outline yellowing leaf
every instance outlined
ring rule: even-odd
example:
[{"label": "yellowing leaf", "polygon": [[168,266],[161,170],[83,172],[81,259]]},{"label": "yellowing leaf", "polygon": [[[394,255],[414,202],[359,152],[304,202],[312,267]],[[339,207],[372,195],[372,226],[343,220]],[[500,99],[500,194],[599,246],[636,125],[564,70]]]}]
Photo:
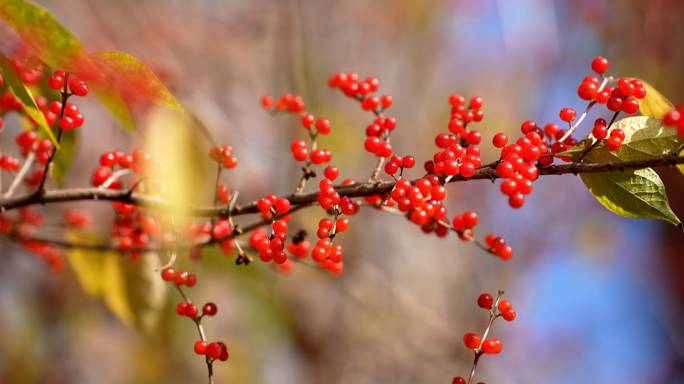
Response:
[{"label": "yellowing leaf", "polygon": [[[645,98],[639,101],[640,109],[639,107],[640,112],[643,116],[661,119],[664,117],[666,113],[674,109],[673,104],[652,86],[643,80],[639,79],[643,84],[644,89],[646,90],[646,94]],[[636,78],[629,78],[630,81]]]},{"label": "yellowing leaf", "polygon": [[[85,293],[93,297],[101,297],[103,293],[103,285],[102,276],[104,253],[100,251],[73,248],[67,250],[67,259]],[[73,231],[67,231],[65,235],[67,240],[74,242],[89,244],[97,244],[103,240],[98,236],[81,232]]]},{"label": "yellowing leaf", "polygon": [[[671,153],[679,147],[682,143],[675,130],[664,127],[662,120],[643,116],[625,118],[612,125],[611,131],[618,128],[623,130],[625,134],[625,139],[620,149],[616,151],[612,151],[607,148],[604,140],[591,150],[585,158],[584,162],[600,163],[605,162],[641,160],[661,157]],[[597,140],[590,135],[582,140],[579,144],[563,154],[569,156],[573,161],[577,161],[582,154]]]},{"label": "yellowing leaf", "polygon": [[52,14],[45,9],[33,3],[22,0],[1,0],[0,5],[0,18],[12,28],[26,45],[44,62],[53,67],[78,74],[84,78],[89,78],[88,74],[94,73],[96,69],[87,54],[86,50],[73,34],[56,20]]},{"label": "yellowing leaf", "polygon": [[[96,298],[102,298],[110,310],[114,314],[126,325],[133,326],[146,333],[152,331],[159,319],[163,308],[167,286],[155,270],[162,265],[155,253],[145,253],[138,260],[130,261],[118,252],[83,249],[67,249],[68,260],[80,284],[86,293]],[[99,236],[88,232],[67,231],[66,238],[73,242],[91,244],[103,244],[105,240]]]},{"label": "yellowing leaf", "polygon": [[187,116],[183,116],[161,109],[155,109],[149,119],[150,124],[145,129],[146,147],[153,156],[158,157],[168,170],[163,177],[168,191],[168,198],[182,206],[187,207],[193,204],[202,204],[213,188],[210,181],[215,171],[215,163],[211,164],[207,155],[209,149],[199,130],[194,129]]},{"label": "yellowing leaf", "polygon": [[145,64],[128,54],[120,52],[99,52],[89,55],[92,59],[106,66],[123,78],[123,80],[153,102],[168,109],[184,112],[183,108],[153,72]]},{"label": "yellowing leaf", "polygon": [[109,253],[105,255],[103,280],[106,284],[104,298],[110,310],[126,324],[132,325],[146,333],[150,333],[159,320],[163,308],[166,291],[166,284],[155,270],[161,266],[159,259],[155,253],[145,253],[137,261],[130,261],[119,254]]},{"label": "yellowing leaf", "polygon": [[590,191],[597,199],[603,205],[612,212],[625,217],[640,219],[662,219],[681,227],[681,222],[670,208],[664,185],[658,175],[650,168],[620,172],[598,173],[590,173],[580,174],[581,178]]},{"label": "yellowing leaf", "polygon": [[13,95],[17,98],[23,107],[27,115],[37,122],[58,149],[59,145],[44,116],[39,109],[31,92],[25,85],[8,58],[0,51],[0,69],[2,72],[4,79]]}]

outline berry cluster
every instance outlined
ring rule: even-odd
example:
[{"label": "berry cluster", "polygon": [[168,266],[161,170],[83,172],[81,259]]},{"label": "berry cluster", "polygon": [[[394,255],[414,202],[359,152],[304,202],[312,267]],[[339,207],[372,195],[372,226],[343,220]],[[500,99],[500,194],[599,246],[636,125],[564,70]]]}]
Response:
[{"label": "berry cluster", "polygon": [[385,173],[394,177],[394,175],[400,170],[400,176],[403,175],[404,169],[408,169],[413,168],[416,162],[414,157],[409,155],[403,157],[395,155],[385,164],[384,169]]},{"label": "berry cluster", "polygon": [[232,154],[233,150],[231,146],[225,145],[223,146],[211,148],[209,155],[210,159],[216,162],[220,167],[229,168],[231,169],[236,167],[239,161]]},{"label": "berry cluster", "polygon": [[[502,316],[507,321],[513,321],[516,316],[516,312],[512,307],[510,302],[505,300],[500,300],[503,291],[499,291],[499,295],[495,304],[493,297],[487,293],[482,294],[477,298],[477,303],[479,307],[487,310],[490,315],[490,321],[483,337],[484,338],[488,335],[492,324],[495,319]],[[502,350],[502,342],[497,338],[490,338],[483,340],[475,333],[466,333],[463,338],[464,345],[469,349],[474,351],[476,362],[482,354],[492,355],[493,354],[499,354]],[[465,383],[464,379],[460,377],[455,377],[451,383]]]},{"label": "berry cluster", "polygon": [[[222,342],[216,342],[208,343],[205,339],[204,332],[202,328],[201,321],[204,316],[212,316],[216,315],[218,309],[215,303],[208,302],[202,308],[202,313],[200,316],[198,306],[192,303],[186,298],[185,294],[183,294],[185,301],[180,303],[176,306],[176,314],[187,317],[193,320],[199,329],[203,339],[198,341],[194,345],[195,354],[207,356],[207,362],[210,366],[216,360],[225,361],[229,358],[226,345]],[[171,268],[166,268],[161,271],[161,276],[164,281],[172,283],[182,293],[182,286],[192,287],[196,285],[197,279],[195,275],[190,274],[186,271],[175,271]]]},{"label": "berry cluster", "polygon": [[277,101],[271,95],[264,96],[261,100],[262,107],[273,113],[278,112],[288,112],[299,114],[305,111],[306,107],[302,97],[299,95],[294,95],[287,93],[280,97]]},{"label": "berry cluster", "polygon": [[356,99],[360,101],[362,110],[373,112],[377,117],[372,124],[367,127],[366,132],[367,138],[364,143],[365,150],[381,158],[389,158],[393,152],[392,146],[389,142],[390,132],[396,128],[396,119],[392,117],[385,117],[381,114],[383,110],[392,106],[393,100],[390,95],[384,95],[380,97],[372,94],[378,91],[380,85],[378,79],[373,77],[369,77],[363,81],[359,81],[359,75],[353,72],[347,73],[338,73],[329,78],[328,83],[331,88],[339,88],[346,96]]},{"label": "berry cluster", "polygon": [[470,99],[468,108],[465,107],[466,101],[462,96],[454,94],[449,97],[449,102],[452,107],[451,112],[451,119],[448,125],[448,130],[453,134],[441,133],[435,137],[435,145],[441,150],[435,153],[432,160],[425,163],[424,168],[428,173],[446,177],[460,175],[466,178],[473,177],[476,169],[482,165],[480,157],[480,150],[477,146],[482,140],[481,134],[477,131],[467,129],[468,124],[472,122],[480,122],[483,118],[482,106],[484,101],[479,97],[474,97]]}]

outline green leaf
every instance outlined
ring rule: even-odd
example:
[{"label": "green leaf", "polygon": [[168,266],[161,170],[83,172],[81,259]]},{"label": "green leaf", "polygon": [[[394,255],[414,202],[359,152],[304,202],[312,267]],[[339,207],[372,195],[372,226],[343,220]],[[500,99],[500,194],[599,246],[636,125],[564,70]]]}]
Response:
[{"label": "green leaf", "polygon": [[152,71],[145,64],[128,54],[120,52],[99,52],[89,55],[94,60],[103,64],[121,76],[123,80],[150,100],[167,109],[184,112],[184,109]]},{"label": "green leaf", "polygon": [[53,67],[79,74],[85,78],[89,78],[88,74],[95,73],[97,69],[89,58],[86,50],[73,34],[54,18],[52,14],[45,9],[33,3],[22,0],[1,0],[0,5],[0,18],[12,28],[26,45],[44,62]]},{"label": "green leaf", "polygon": [[[83,290],[89,295],[96,298],[102,298],[111,312],[117,316],[124,324],[135,327],[145,333],[149,333],[153,330],[160,318],[163,309],[167,286],[155,270],[161,266],[159,259],[155,253],[144,253],[138,260],[132,261],[128,260],[118,252],[83,249],[67,249],[67,256],[70,264]],[[66,233],[66,238],[75,243],[96,244],[104,244],[106,240],[96,234],[71,230]]]},{"label": "green leaf", "polygon": [[[673,104],[652,86],[643,80],[639,79],[643,84],[646,91],[645,99],[639,100],[640,112],[643,116],[661,119],[665,116],[666,113],[674,109]],[[629,78],[630,81],[635,79],[633,78]]]},{"label": "green leaf", "polygon": [[612,212],[625,217],[639,219],[662,219],[680,227],[682,225],[680,221],[670,208],[664,185],[658,175],[650,168],[631,171],[600,173],[586,173],[580,175],[586,186],[599,202]]},{"label": "green leaf", "polygon": [[7,56],[0,52],[0,67],[5,81],[13,95],[17,98],[23,107],[27,115],[37,122],[53,143],[57,149],[59,147],[56,138],[49,126],[43,114],[39,109],[31,92],[28,87],[26,87],[21,78],[14,68]]},{"label": "green leaf", "polygon": [[[676,130],[664,127],[662,120],[643,116],[625,118],[615,123],[611,129],[622,129],[625,134],[625,139],[620,149],[616,151],[609,150],[605,144],[605,140],[601,142],[589,152],[583,162],[599,163],[608,162],[642,160],[661,157],[670,154],[682,144]],[[561,154],[569,157],[576,162],[583,153],[597,140],[590,134],[569,150]]]}]

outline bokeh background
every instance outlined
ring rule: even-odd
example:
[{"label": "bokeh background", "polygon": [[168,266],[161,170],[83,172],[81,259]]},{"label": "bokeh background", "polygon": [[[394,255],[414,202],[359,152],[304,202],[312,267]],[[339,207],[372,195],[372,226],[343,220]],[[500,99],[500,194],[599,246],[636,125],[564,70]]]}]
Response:
[{"label": "bokeh background", "polygon": [[[352,218],[350,230],[336,238],[345,248],[345,273],[336,277],[300,264],[287,276],[258,261],[245,268],[216,249],[205,249],[202,262],[178,261],[200,279],[188,295],[197,302],[217,302],[220,313],[204,323],[210,339],[226,342],[232,358],[215,366],[216,383],[450,383],[454,376],[468,376],[473,356],[460,341],[466,332],[483,333],[489,316],[475,305],[478,294],[503,289],[519,315],[513,323],[496,320],[491,335],[502,340],[503,353],[481,359],[476,380],[488,383],[684,383],[684,308],[684,235],[666,222],[624,219],[609,212],[594,199],[577,176],[541,177],[522,210],[512,210],[497,186],[483,180],[449,185],[446,205],[452,215],[472,208],[481,215],[476,237],[493,232],[506,238],[516,251],[513,259],[505,263],[452,236],[444,239],[423,235],[418,228],[397,216],[367,209]],[[590,61],[599,54],[611,60],[610,75],[644,78],[676,104],[684,102],[684,2],[677,0],[546,1],[286,0],[110,0],[40,0],[91,51],[125,51],[149,64],[186,108],[198,116],[221,144],[230,144],[241,165],[222,177],[231,190],[240,190],[240,202],[270,194],[287,195],[298,182],[299,170],[288,151],[291,140],[306,137],[294,116],[269,116],[258,105],[262,95],[292,92],[303,96],[311,113],[331,119],[334,132],[320,140],[321,147],[331,149],[342,177],[365,181],[376,161],[362,149],[365,127],[373,118],[357,104],[327,87],[327,77],[341,70],[379,78],[382,92],[395,97],[389,113],[399,121],[391,139],[396,152],[424,160],[432,157],[434,135],[447,129],[450,93],[483,97],[485,118],[477,127],[487,142],[498,131],[517,138],[522,121],[557,122],[562,107],[585,108],[575,91],[582,78],[591,74]],[[1,239],[0,252],[0,383],[181,383],[206,381],[206,365],[192,350],[197,331],[191,322],[174,314],[178,294],[169,290],[160,322],[148,333],[123,325],[100,300],[84,294],[69,266],[59,275],[7,239]],[[66,187],[86,186],[102,152],[145,146],[145,131],[161,119],[155,106],[135,116],[142,134],[131,138],[93,97],[78,101],[87,123],[80,130],[76,159],[67,178]],[[46,207],[47,223],[58,228],[65,208],[78,206],[95,212],[94,228],[105,234],[113,214],[108,204],[86,203]],[[684,218],[684,177],[675,169],[660,168],[674,212]],[[314,231],[322,210],[313,207],[297,215],[289,225]],[[12,139],[20,129],[17,119],[7,116],[1,146],[3,153],[17,152]],[[0,47],[7,52],[19,44],[12,31],[2,25]],[[498,155],[492,146],[484,144],[482,158],[486,162]],[[594,108],[588,120],[609,116],[605,108]],[[590,133],[584,124],[579,137]]]}]

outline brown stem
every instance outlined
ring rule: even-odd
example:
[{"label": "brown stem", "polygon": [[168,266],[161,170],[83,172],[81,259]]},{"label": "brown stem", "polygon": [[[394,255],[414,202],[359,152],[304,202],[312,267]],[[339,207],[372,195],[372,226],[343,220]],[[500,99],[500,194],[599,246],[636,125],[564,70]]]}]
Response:
[{"label": "brown stem", "polygon": [[[64,88],[61,93],[62,99],[62,106],[60,114],[58,120],[58,124],[59,130],[57,136],[57,142],[59,145],[63,131],[61,127],[59,127],[59,122],[64,116],[65,111],[68,98],[72,95],[67,92],[67,89],[70,75],[67,73],[65,76],[65,83]],[[52,163],[57,152],[57,146],[55,146],[45,166],[44,172],[36,194],[41,196],[45,191],[44,189],[46,180]]]},{"label": "brown stem", "polygon": [[[100,190],[96,188],[67,189],[66,190],[46,191],[40,195],[33,193],[23,194],[0,198],[0,212],[34,204],[45,204],[89,200],[97,200],[116,201],[143,206],[152,209],[166,212],[182,214],[193,217],[201,217],[228,216],[229,211],[228,207],[182,206],[170,201],[129,191],[107,190]],[[601,163],[553,165],[539,168],[539,176],[590,173],[614,172],[680,164],[684,163],[684,156],[667,155],[662,157],[642,160]],[[394,180],[385,182],[367,183],[335,186],[335,190],[343,197],[361,197],[385,194],[390,192],[395,184]],[[311,205],[317,201],[318,192],[314,192],[285,196],[294,207]],[[494,169],[478,169],[473,176],[467,179],[459,175],[452,178],[449,183],[485,179],[489,180],[499,178]],[[256,200],[240,205],[236,205],[230,210],[230,214],[235,216],[259,212]]]}]

